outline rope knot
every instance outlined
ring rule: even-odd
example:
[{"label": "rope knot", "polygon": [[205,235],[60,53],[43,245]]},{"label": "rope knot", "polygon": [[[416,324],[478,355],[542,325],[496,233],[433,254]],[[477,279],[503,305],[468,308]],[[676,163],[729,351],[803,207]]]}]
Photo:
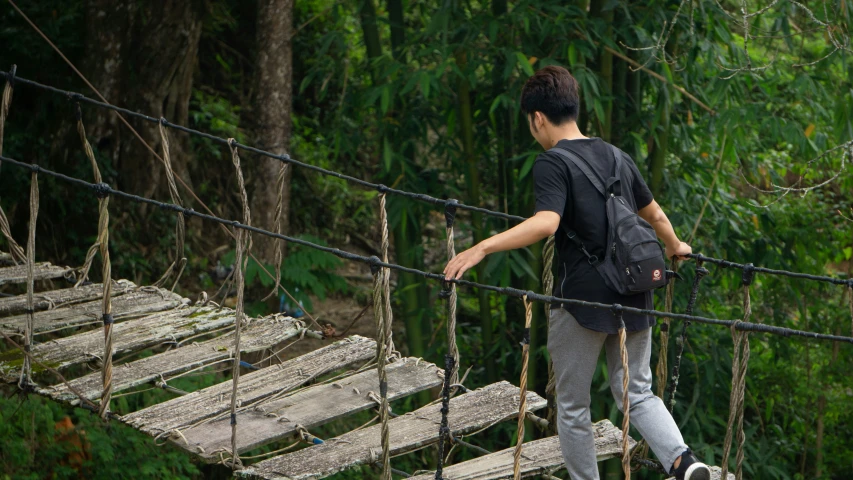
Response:
[{"label": "rope knot", "polygon": [[378,184],[376,188],[378,192],[383,194],[388,192],[389,190],[390,189],[386,186],[382,184]]},{"label": "rope knot", "polygon": [[96,184],[92,187],[94,191],[96,196],[101,199],[108,197],[112,190],[109,184],[105,182],[100,183]]},{"label": "rope knot", "polygon": [[703,267],[701,263],[699,263],[696,268],[696,274],[698,278],[701,278],[710,274],[709,270]]},{"label": "rope knot", "polygon": [[163,126],[167,126],[168,122],[166,118],[165,120],[165,117],[160,117],[160,118],[158,123]]},{"label": "rope knot", "polygon": [[111,325],[115,323],[114,317],[109,313],[104,313],[102,317],[102,319],[104,326]]},{"label": "rope knot", "polygon": [[616,303],[611,306],[611,310],[615,316],[620,317],[622,316],[624,307],[620,304]]},{"label": "rope knot", "polygon": [[236,149],[237,143],[237,142],[235,138],[228,138],[227,141],[227,143],[231,148]]},{"label": "rope knot", "polygon": [[278,159],[281,161],[290,161],[291,159],[290,155],[288,154],[282,154],[278,156]]},{"label": "rope knot", "polygon": [[445,216],[446,224],[447,228],[452,228],[454,224],[455,218],[456,213],[459,202],[455,199],[448,199],[445,203]]},{"label": "rope knot", "polygon": [[753,283],[755,271],[753,263],[748,263],[744,265],[742,273],[742,284],[745,286],[749,286]]},{"label": "rope knot", "polygon": [[371,256],[368,260],[372,276],[376,276],[379,272],[381,267],[380,262],[381,264],[381,261],[378,257],[374,255],[375,256]]}]

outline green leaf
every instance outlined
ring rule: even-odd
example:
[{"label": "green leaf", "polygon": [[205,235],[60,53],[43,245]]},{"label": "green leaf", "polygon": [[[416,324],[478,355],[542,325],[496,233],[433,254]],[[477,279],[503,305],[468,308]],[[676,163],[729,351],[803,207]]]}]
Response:
[{"label": "green leaf", "polygon": [[382,88],[382,91],[380,101],[380,109],[382,114],[386,114],[390,105],[391,95],[391,91],[389,87]]},{"label": "green leaf", "polygon": [[528,76],[532,76],[535,73],[527,57],[521,52],[516,52],[516,57],[518,62],[522,69]]},{"label": "green leaf", "polygon": [[853,255],[853,247],[847,247],[843,249],[843,251],[845,260],[850,260]]},{"label": "green leaf", "polygon": [[387,137],[383,141],[383,158],[384,164],[386,171],[390,171],[393,157],[393,153],[391,145]]}]

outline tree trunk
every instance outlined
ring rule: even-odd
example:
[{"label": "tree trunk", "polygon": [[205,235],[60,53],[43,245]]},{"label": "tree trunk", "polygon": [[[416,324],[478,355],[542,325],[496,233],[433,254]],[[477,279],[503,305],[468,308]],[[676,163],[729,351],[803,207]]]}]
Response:
[{"label": "tree trunk", "polygon": [[[202,23],[203,3],[199,1],[184,1],[146,2],[91,0],[87,6],[87,28],[86,51],[91,61],[87,64],[90,79],[109,102],[153,116],[162,116],[175,123],[186,124]],[[119,188],[151,197],[156,191],[166,192],[163,167],[149,149],[121,124],[114,112],[89,113],[86,122],[90,140],[101,156],[108,156],[119,173]],[[172,133],[170,140],[172,164],[176,173],[189,183],[189,138],[185,135]],[[157,124],[128,118],[130,123],[147,143],[159,154],[162,147]],[[133,62],[124,62],[131,57]]]},{"label": "tree trunk", "polygon": [[[257,96],[255,100],[256,133],[257,143],[264,149],[277,154],[288,153],[292,127],[291,118],[292,92],[292,62],[293,0],[259,0],[257,24]],[[292,168],[287,169],[283,187],[276,183],[282,164],[279,160],[266,157],[259,157],[254,177],[252,197],[252,208],[255,225],[274,231],[279,194],[282,198],[281,211],[281,233],[287,233],[289,224],[290,183]],[[266,263],[273,263],[276,240],[268,238],[256,238],[255,243],[259,258]]]}]

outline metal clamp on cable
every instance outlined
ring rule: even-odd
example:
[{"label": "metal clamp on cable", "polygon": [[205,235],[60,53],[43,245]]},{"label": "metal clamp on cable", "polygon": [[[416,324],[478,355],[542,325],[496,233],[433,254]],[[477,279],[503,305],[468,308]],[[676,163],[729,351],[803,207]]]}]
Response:
[{"label": "metal clamp on cable", "polygon": [[452,291],[452,283],[447,280],[442,280],[442,287],[438,294],[439,298],[446,299],[450,298]]},{"label": "metal clamp on cable", "polygon": [[749,286],[753,283],[755,271],[753,263],[748,263],[744,265],[742,272],[742,284],[745,286]]},{"label": "metal clamp on cable", "polygon": [[455,199],[448,199],[445,203],[445,212],[446,228],[452,228],[454,224],[455,218],[456,213],[459,202]]},{"label": "metal clamp on cable", "polygon": [[115,323],[115,321],[112,315],[108,313],[104,313],[102,317],[103,324],[104,326],[111,325]]},{"label": "metal clamp on cable", "polygon": [[376,186],[377,191],[382,194],[387,193],[389,190],[390,189],[386,186],[382,184],[380,184]]},{"label": "metal clamp on cable", "polygon": [[92,185],[93,190],[96,196],[101,199],[105,198],[109,196],[112,190],[109,184],[104,182]]},{"label": "metal clamp on cable", "polygon": [[372,276],[376,276],[380,270],[381,266],[380,267],[381,260],[376,256],[371,256],[369,259],[369,264]]}]

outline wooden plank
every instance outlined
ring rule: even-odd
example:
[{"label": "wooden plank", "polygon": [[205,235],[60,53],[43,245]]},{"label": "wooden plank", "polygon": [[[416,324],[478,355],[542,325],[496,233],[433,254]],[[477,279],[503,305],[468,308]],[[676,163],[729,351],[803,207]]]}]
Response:
[{"label": "wooden plank", "polygon": [[[493,480],[513,478],[514,447],[443,468],[443,478],[447,480]],[[545,474],[564,465],[558,436],[554,436],[525,443],[522,450],[521,476],[525,478]],[[621,442],[623,433],[608,420],[603,420],[593,424],[597,460],[601,461],[611,458],[622,456]],[[409,477],[413,480],[433,480],[436,474],[431,473]],[[637,444],[632,438],[630,444],[631,449]]]},{"label": "wooden plank", "polygon": [[[324,443],[289,454],[269,458],[235,474],[244,478],[280,479],[301,480],[323,478],[356,465],[376,462],[380,457],[381,448],[380,437],[380,424],[368,428],[348,433]],[[450,402],[448,425],[453,434],[458,435],[474,432],[494,424],[517,416],[521,390],[507,382],[502,381],[454,398]],[[392,456],[417,449],[437,442],[441,416],[439,404],[433,404],[393,419],[389,423]],[[534,392],[528,392],[527,403],[530,412],[546,407],[547,401]]]},{"label": "wooden plank", "polygon": [[[376,345],[374,340],[358,336],[352,336],[338,342],[293,359],[241,376],[238,393],[238,400],[243,407],[247,408],[257,401],[274,395],[289,391],[323,374],[341,369],[353,364],[366,362],[375,356]],[[154,436],[177,429],[184,429],[206,419],[215,417],[230,410],[230,399],[232,383],[228,381],[144,409],[124,416],[123,421],[144,432]]]},{"label": "wooden plank", "polygon": [[[121,391],[183,372],[229,358],[233,355],[233,332],[229,334],[202,342],[194,343],[148,357],[113,367],[113,392]],[[282,315],[274,315],[252,321],[241,334],[241,351],[245,353],[254,352],[268,348],[299,335],[306,329],[304,323]],[[94,372],[68,382],[72,387],[89,399],[95,399],[101,397],[102,387],[101,372]],[[60,401],[70,402],[73,406],[79,403],[79,398],[63,383],[50,387],[39,389],[39,393]]]},{"label": "wooden plank", "polygon": [[[234,320],[234,310],[211,307],[186,307],[168,312],[154,314],[134,321],[117,323],[113,327],[113,337],[115,356],[141,350],[168,341],[176,341],[187,337],[233,324]],[[103,352],[104,344],[103,331],[99,329],[34,345],[32,353],[49,367],[60,369],[76,364],[80,364],[99,359]],[[7,381],[15,381],[23,361],[23,355],[16,350],[0,353],[0,379]],[[32,370],[38,375],[41,367],[34,365]]]},{"label": "wooden plank", "polygon": [[[375,398],[379,390],[379,381],[376,369],[371,369],[327,384],[316,385],[283,398],[261,404],[238,414],[238,451],[241,453],[296,434],[298,425],[310,429],[376,406]],[[433,364],[413,358],[405,358],[387,365],[389,400],[393,400],[441,385],[443,371]],[[175,440],[176,444],[200,455],[205,461],[214,462],[219,460],[218,451],[231,452],[231,431],[230,418],[223,418],[215,421],[182,431],[183,437]]]},{"label": "wooden plank", "polygon": [[[103,290],[102,284],[89,284],[75,288],[71,288],[35,293],[34,298],[34,311],[40,311],[53,309],[102,298]],[[0,317],[3,317],[26,313],[27,307],[26,294],[9,297],[0,298]],[[123,295],[137,286],[128,280],[119,280],[114,283],[112,291],[113,296]]]},{"label": "wooden plank", "polygon": [[[73,272],[73,269],[66,267],[55,266],[47,262],[42,262],[34,264],[34,279],[37,281],[61,278]],[[19,283],[25,283],[27,279],[27,270],[26,265],[18,265],[0,268],[0,285]]]},{"label": "wooden plank", "polygon": [[[163,289],[154,287],[143,287],[112,299],[112,314],[114,319],[118,321],[172,309],[184,304],[188,304],[189,300]],[[35,312],[34,317],[34,333],[38,333],[54,331],[65,328],[100,323],[102,314],[102,300],[99,299],[45,311]],[[24,332],[28,314],[0,318],[0,328],[8,331],[20,333]]]}]

